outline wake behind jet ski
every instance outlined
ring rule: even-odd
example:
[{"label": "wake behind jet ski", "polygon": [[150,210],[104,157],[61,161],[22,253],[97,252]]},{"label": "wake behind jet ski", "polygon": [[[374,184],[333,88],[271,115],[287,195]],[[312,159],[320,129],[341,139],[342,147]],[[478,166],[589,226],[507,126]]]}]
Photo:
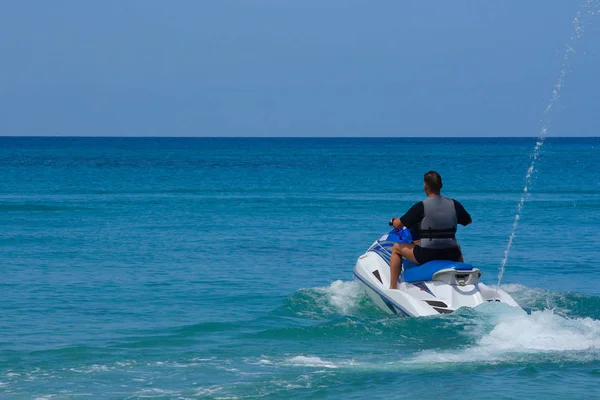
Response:
[{"label": "wake behind jet ski", "polygon": [[394,243],[409,243],[412,239],[407,229],[392,229],[389,233],[376,240],[366,253],[360,256],[354,268],[354,274],[364,287],[369,296],[379,308],[388,313],[404,316],[424,316],[450,313],[461,307],[475,307],[486,302],[502,302],[514,307],[519,307],[512,297],[502,290],[489,287],[480,282],[481,271],[469,264],[458,262],[442,260],[431,261],[418,266],[405,259],[402,262],[402,270],[398,283],[398,289],[390,289],[390,257]]}]

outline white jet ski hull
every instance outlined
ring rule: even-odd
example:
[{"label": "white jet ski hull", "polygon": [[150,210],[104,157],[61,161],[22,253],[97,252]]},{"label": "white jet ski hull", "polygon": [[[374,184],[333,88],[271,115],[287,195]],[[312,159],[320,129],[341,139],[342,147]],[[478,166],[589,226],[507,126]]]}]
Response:
[{"label": "white jet ski hull", "polygon": [[354,274],[357,279],[364,287],[368,295],[379,308],[388,313],[404,316],[426,316],[450,313],[462,307],[474,307],[487,302],[496,301],[505,303],[513,307],[519,307],[517,303],[504,291],[489,287],[480,282],[481,271],[467,264],[445,261],[434,261],[417,267],[411,264],[412,268],[402,272],[397,289],[389,289],[390,277],[389,256],[393,243],[379,240],[364,254],[360,256],[354,269]]}]

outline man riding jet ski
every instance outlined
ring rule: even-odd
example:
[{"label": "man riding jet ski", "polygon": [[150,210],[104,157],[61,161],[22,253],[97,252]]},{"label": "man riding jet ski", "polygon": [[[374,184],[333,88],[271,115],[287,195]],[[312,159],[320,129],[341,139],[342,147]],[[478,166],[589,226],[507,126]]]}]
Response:
[{"label": "man riding jet ski", "polygon": [[472,222],[471,216],[458,201],[443,196],[439,193],[443,185],[441,177],[436,171],[429,171],[424,176],[424,190],[428,198],[414,205],[400,218],[393,218],[390,223],[396,230],[405,227],[417,232],[421,240],[418,244],[410,243],[397,243],[393,246],[390,263],[391,274],[390,289],[396,289],[402,262],[402,257],[417,265],[421,265],[433,260],[463,261],[460,248],[455,238],[455,234],[457,230],[457,223],[466,226]]},{"label": "man riding jet ski", "polygon": [[[425,201],[415,204],[401,219],[395,218],[389,223],[395,228],[374,243],[358,260],[354,269],[354,275],[362,283],[371,299],[383,310],[389,313],[408,316],[425,316],[451,312],[461,307],[474,307],[485,302],[495,301],[518,307],[517,303],[504,291],[490,288],[479,282],[481,271],[468,264],[463,263],[461,252],[455,237],[457,223],[464,225],[471,223],[471,217],[457,201],[440,196],[441,178],[437,172],[431,171],[424,175],[424,188],[428,197]],[[407,227],[421,237],[413,243],[413,237]]]}]

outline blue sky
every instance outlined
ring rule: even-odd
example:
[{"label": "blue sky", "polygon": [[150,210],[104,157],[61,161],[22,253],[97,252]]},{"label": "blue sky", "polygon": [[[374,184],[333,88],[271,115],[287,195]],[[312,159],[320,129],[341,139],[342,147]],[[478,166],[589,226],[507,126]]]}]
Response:
[{"label": "blue sky", "polygon": [[[0,3],[0,135],[155,136],[538,136],[541,116],[560,73],[564,50],[572,33],[573,18],[584,2],[535,0],[379,1],[330,0],[308,1],[153,1],[5,1]],[[583,37],[574,43],[571,63],[559,103],[553,111],[549,136],[599,136],[600,128],[600,16],[586,13]]]}]

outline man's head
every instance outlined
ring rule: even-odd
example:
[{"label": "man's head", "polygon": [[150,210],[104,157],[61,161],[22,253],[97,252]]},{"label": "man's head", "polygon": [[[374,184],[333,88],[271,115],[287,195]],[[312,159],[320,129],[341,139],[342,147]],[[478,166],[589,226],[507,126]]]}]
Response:
[{"label": "man's head", "polygon": [[435,195],[439,195],[442,187],[443,186],[441,177],[438,172],[432,171],[428,171],[424,176],[424,190],[428,196],[431,194]]}]

